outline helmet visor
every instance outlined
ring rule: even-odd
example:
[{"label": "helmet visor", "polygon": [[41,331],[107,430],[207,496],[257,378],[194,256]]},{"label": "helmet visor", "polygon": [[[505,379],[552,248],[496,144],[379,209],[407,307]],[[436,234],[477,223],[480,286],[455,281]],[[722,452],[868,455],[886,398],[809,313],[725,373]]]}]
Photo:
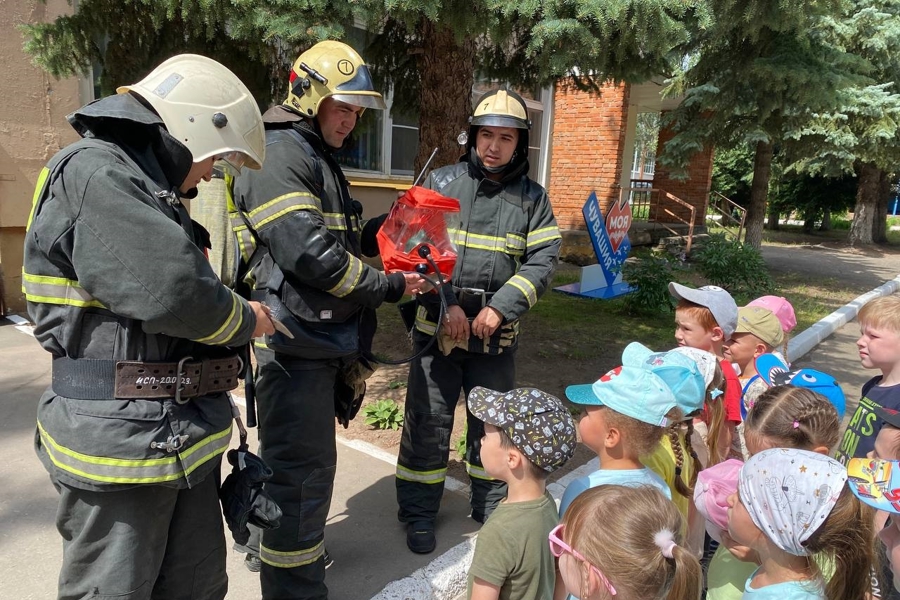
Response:
[{"label": "helmet visor", "polygon": [[530,129],[530,122],[514,116],[491,114],[486,114],[473,117],[471,120],[471,126],[482,126],[507,127],[521,129]]},{"label": "helmet visor", "polygon": [[235,177],[240,175],[241,169],[246,166],[249,168],[260,168],[253,166],[254,161],[248,161],[247,155],[242,152],[234,151],[215,155],[214,160],[215,164]]},{"label": "helmet visor", "polygon": [[336,93],[330,96],[333,99],[344,103],[363,108],[370,108],[382,110],[386,109],[386,105],[381,95],[376,92],[369,92],[365,93],[361,92],[354,93]]}]

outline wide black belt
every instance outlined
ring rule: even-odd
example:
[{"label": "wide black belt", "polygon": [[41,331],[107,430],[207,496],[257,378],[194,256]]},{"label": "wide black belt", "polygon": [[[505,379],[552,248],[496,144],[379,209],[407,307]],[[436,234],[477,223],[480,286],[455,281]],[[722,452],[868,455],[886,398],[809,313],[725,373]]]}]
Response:
[{"label": "wide black belt", "polygon": [[195,360],[191,357],[186,357],[177,362],[156,362],[73,359],[66,357],[54,358],[52,366],[52,389],[56,394],[73,399],[156,399],[175,398],[179,403],[191,398],[235,389],[243,369],[243,361],[235,355],[223,358]]}]

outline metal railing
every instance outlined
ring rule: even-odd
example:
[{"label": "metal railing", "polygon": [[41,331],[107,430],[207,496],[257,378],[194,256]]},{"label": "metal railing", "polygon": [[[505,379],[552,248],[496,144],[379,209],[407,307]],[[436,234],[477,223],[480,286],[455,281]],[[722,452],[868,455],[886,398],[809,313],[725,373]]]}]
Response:
[{"label": "metal railing", "polygon": [[710,199],[705,217],[707,222],[712,221],[719,227],[725,230],[726,236],[731,235],[735,241],[741,241],[741,237],[745,232],[744,228],[747,210],[725,196],[713,190],[710,194]]},{"label": "metal railing", "polygon": [[[658,188],[640,186],[636,187],[623,188],[621,192],[620,201],[627,197],[630,201],[633,220],[644,221],[657,225],[670,232],[673,236],[680,237],[685,241],[685,253],[690,255],[693,239],[696,207],[670,193]],[[670,209],[671,205],[677,205],[687,210],[690,216],[686,219]],[[687,235],[673,229],[668,223],[680,223],[687,226]],[[669,217],[664,220],[660,220],[662,216]]]}]

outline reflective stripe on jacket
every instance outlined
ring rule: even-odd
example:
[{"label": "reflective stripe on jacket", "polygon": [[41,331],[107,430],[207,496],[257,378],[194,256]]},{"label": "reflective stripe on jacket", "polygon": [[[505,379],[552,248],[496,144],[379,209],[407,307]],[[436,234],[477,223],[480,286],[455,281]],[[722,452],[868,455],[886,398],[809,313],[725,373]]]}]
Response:
[{"label": "reflective stripe on jacket", "polygon": [[[561,237],[546,191],[524,175],[502,183],[480,177],[467,161],[432,171],[424,185],[460,202],[460,228],[448,231],[458,250],[458,258],[452,277],[452,285],[456,288],[474,288],[492,294],[485,303],[501,312],[507,324],[519,318],[533,306],[547,289],[558,262]],[[427,319],[417,318],[417,328],[424,333],[432,332],[435,324]]]},{"label": "reflective stripe on jacket", "polygon": [[[157,116],[128,94],[110,97],[91,104],[70,116],[70,121],[86,138],[60,151],[40,175],[26,232],[22,285],[39,343],[56,358],[172,362],[188,356],[200,359],[235,353],[226,346],[247,344],[256,322],[249,304],[219,282],[199,246],[200,240],[171,179],[185,176],[192,162],[190,152],[166,132]],[[230,439],[231,415],[226,396],[220,393],[178,405],[170,400],[74,400],[58,396],[50,389],[42,397],[38,411],[37,453],[54,477],[79,488],[96,489],[156,482],[183,488],[201,480],[215,468]]]}]

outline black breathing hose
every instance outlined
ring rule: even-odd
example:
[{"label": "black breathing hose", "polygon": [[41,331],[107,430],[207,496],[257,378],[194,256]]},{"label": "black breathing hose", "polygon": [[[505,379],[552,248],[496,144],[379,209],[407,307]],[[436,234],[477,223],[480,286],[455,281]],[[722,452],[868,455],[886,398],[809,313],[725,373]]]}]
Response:
[{"label": "black breathing hose", "polygon": [[[443,322],[444,317],[447,313],[449,309],[447,305],[441,289],[445,284],[442,280],[442,274],[438,266],[432,257],[430,248],[425,244],[418,246],[417,252],[428,264],[422,263],[416,266],[416,270],[422,278],[426,280],[434,289],[438,295],[440,300],[440,304],[438,318],[434,333],[422,349],[410,356],[399,360],[395,360],[379,359],[372,356],[371,359],[378,363],[388,365],[398,365],[410,362],[420,357],[429,350],[436,340]],[[437,278],[432,278],[426,275],[429,264],[435,272]]]}]

